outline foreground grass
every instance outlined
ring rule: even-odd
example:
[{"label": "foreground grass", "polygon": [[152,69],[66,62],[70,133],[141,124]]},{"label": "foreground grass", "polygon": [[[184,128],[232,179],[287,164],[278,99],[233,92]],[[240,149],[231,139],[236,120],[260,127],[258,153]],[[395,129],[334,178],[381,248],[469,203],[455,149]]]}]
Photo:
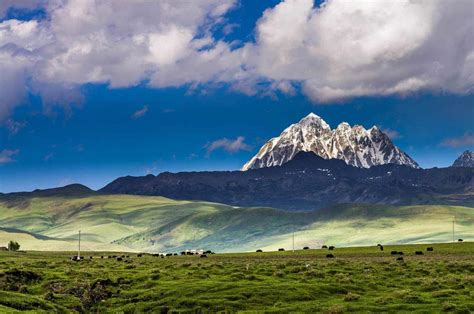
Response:
[{"label": "foreground grass", "polygon": [[[383,253],[378,247],[338,248],[331,252],[336,258],[326,259],[327,250],[308,250],[292,252],[280,252],[210,255],[207,259],[196,256],[176,256],[164,258],[131,254],[120,262],[106,257],[115,253],[85,253],[86,258],[93,257],[77,264],[68,260],[71,253],[52,252],[0,253],[0,312],[6,313],[24,310],[36,312],[109,312],[118,313],[163,312],[327,312],[333,313],[357,311],[394,312],[432,312],[451,311],[466,313],[474,311],[474,243],[431,244],[433,252],[426,252],[427,245],[385,246]],[[404,251],[404,261],[396,261],[397,256],[390,255],[391,250]],[[423,251],[425,255],[414,255],[415,251]]]}]

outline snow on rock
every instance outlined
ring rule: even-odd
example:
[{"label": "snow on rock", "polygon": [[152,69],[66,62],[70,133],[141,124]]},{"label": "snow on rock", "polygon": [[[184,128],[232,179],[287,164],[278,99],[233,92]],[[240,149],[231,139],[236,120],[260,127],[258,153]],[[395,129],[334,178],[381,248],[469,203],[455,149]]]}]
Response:
[{"label": "snow on rock", "polygon": [[258,153],[243,166],[242,170],[254,169],[281,165],[290,160],[299,152],[313,152],[323,158],[328,159],[340,159],[353,166],[368,168],[372,166],[391,163],[410,166],[414,168],[420,167],[415,161],[393,144],[388,136],[375,126],[367,130],[363,126],[357,125],[352,127],[345,121],[333,129],[321,118],[312,112],[298,122],[289,126],[277,137],[271,139],[261,147]]},{"label": "snow on rock", "polygon": [[452,166],[453,167],[474,167],[474,152],[472,152],[468,150],[467,150],[457,158],[454,162]]}]

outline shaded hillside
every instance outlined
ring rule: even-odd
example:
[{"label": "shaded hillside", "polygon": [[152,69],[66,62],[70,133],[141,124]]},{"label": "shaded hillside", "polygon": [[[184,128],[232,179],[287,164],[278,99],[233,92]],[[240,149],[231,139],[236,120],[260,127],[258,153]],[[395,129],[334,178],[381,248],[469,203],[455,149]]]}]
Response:
[{"label": "shaded hillside", "polygon": [[125,177],[119,178],[104,187],[100,192],[115,194],[156,195],[177,199],[203,200],[241,206],[266,206],[285,209],[300,210],[311,210],[343,203],[362,203],[403,205],[422,204],[454,204],[474,206],[474,169],[465,168],[415,169],[411,167],[391,164],[372,167],[368,169],[352,167],[340,160],[326,160],[312,153],[301,152],[292,160],[280,166],[244,171],[232,171],[161,173],[157,176],[149,175],[142,177]]},{"label": "shaded hillside", "polygon": [[0,247],[10,240],[18,240],[24,249],[35,250],[76,250],[78,229],[82,231],[82,249],[88,250],[138,251],[159,252],[176,252],[186,249],[210,249],[221,252],[250,251],[260,248],[274,250],[280,247],[291,248],[294,233],[296,247],[308,246],[313,247],[328,243],[339,246],[372,245],[376,242],[392,243],[446,242],[452,239],[452,217],[456,216],[456,236],[466,239],[474,239],[474,209],[469,207],[432,205],[416,206],[399,206],[347,204],[310,212],[294,212],[262,207],[245,208],[205,202],[179,201],[159,197],[124,195],[38,196],[31,192],[31,197],[24,194],[21,201],[16,205],[11,202],[11,197],[0,196]]}]

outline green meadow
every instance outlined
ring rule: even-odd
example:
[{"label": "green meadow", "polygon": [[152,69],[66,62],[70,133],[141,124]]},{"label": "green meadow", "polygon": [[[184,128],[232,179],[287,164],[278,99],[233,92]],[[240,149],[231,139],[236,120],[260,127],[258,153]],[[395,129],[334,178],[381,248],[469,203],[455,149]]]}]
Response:
[{"label": "green meadow", "polygon": [[177,252],[187,249],[209,249],[219,252],[244,252],[258,249],[273,250],[293,247],[293,234],[296,249],[306,246],[315,247],[328,242],[338,246],[356,246],[373,245],[375,241],[390,244],[442,242],[452,241],[452,225],[455,220],[455,239],[474,240],[474,212],[471,207],[438,205],[399,206],[347,204],[312,212],[291,212],[270,208],[257,207],[243,208],[214,203],[190,201],[178,201],[160,197],[124,195],[88,195],[39,197],[33,193],[19,196],[0,196],[0,246],[5,246],[11,240],[19,241],[23,250],[68,251],[75,250],[78,230],[82,231],[82,245],[85,251],[120,251]]},{"label": "green meadow", "polygon": [[[162,258],[149,255],[139,256],[135,253],[84,252],[85,260],[78,262],[68,260],[72,253],[58,252],[0,252],[0,313],[23,311],[38,313],[138,313],[146,312],[191,313],[219,312],[224,313],[240,312],[244,313],[267,312],[282,313],[295,312],[318,313],[371,312],[413,312],[428,313],[443,312],[470,313],[474,311],[474,242],[446,244],[430,244],[434,251],[426,251],[428,245],[408,245],[384,246],[383,252],[377,246],[327,249],[315,249],[279,252],[212,254],[205,258],[197,256],[175,256]],[[107,256],[125,254],[122,262]],[[403,252],[403,262],[396,259],[402,255],[391,255],[391,251]],[[422,251],[424,255],[415,255],[415,251]],[[326,258],[328,253],[333,254],[335,258]]]}]

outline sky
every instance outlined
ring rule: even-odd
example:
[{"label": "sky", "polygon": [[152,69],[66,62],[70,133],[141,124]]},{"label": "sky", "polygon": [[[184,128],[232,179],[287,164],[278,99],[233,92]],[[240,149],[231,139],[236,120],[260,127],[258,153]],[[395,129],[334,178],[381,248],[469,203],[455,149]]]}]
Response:
[{"label": "sky", "polygon": [[312,111],[334,127],[344,121],[369,127],[377,125],[389,135],[393,142],[425,168],[449,166],[463,151],[474,148],[474,3],[469,0],[445,1],[353,1],[335,0],[237,1],[231,0],[173,1],[5,0],[0,2],[0,192],[27,191],[79,183],[98,189],[119,176],[155,174],[166,171],[237,170],[255,154],[263,143]]}]

